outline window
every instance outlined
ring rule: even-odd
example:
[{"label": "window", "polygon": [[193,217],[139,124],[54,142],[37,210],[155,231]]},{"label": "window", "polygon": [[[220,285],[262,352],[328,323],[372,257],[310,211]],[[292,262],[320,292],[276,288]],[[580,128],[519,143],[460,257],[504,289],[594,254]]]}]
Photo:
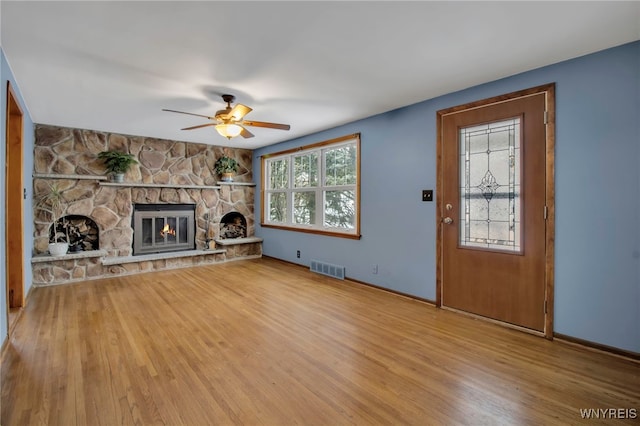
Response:
[{"label": "window", "polygon": [[360,140],[359,134],[355,134],[311,145],[263,156],[262,161],[262,226],[284,228],[306,232],[327,234],[351,238],[360,238],[359,222],[359,162]]}]

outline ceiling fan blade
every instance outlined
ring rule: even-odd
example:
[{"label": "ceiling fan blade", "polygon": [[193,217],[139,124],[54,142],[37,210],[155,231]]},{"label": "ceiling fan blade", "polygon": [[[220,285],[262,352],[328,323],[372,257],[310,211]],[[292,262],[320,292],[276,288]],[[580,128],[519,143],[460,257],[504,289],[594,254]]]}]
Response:
[{"label": "ceiling fan blade", "polygon": [[197,116],[207,118],[213,120],[215,120],[215,117],[212,117],[204,115],[186,112],[168,109],[162,109],[162,111],[164,111],[178,113],[189,115]]},{"label": "ceiling fan blade", "polygon": [[247,114],[253,110],[249,107],[242,104],[236,104],[229,112],[227,115],[227,119],[231,119],[235,121],[239,121]]},{"label": "ceiling fan blade", "polygon": [[284,130],[289,130],[291,125],[285,124],[271,123],[267,122],[253,121],[244,121],[238,124],[257,127],[270,128]]},{"label": "ceiling fan blade", "polygon": [[208,123],[206,124],[198,125],[185,128],[180,129],[182,130],[191,130],[204,127],[210,126],[214,126],[218,123]]},{"label": "ceiling fan blade", "polygon": [[241,132],[240,135],[245,138],[249,138],[254,137],[254,134],[253,134],[249,131],[243,127]]}]

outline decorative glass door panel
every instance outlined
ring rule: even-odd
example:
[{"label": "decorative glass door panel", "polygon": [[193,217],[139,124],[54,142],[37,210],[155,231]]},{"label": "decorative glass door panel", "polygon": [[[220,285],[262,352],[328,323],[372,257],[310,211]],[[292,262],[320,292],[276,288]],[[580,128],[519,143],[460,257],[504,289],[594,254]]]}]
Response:
[{"label": "decorative glass door panel", "polygon": [[482,125],[460,128],[459,133],[460,170],[459,247],[478,248],[521,253],[521,213],[520,204],[521,182],[520,170],[521,158],[521,128],[520,117]]}]

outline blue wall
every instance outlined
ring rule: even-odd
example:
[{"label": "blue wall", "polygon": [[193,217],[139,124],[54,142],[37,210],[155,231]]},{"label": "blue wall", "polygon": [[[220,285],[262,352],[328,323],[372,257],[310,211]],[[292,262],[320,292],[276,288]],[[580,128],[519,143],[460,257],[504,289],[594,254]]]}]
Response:
[{"label": "blue wall", "polygon": [[13,91],[18,98],[23,113],[24,173],[24,185],[27,191],[27,198],[24,202],[24,261],[25,296],[31,288],[32,278],[31,259],[33,248],[33,211],[32,203],[33,193],[31,181],[32,181],[34,137],[34,125],[22,98],[19,89],[9,65],[1,48],[0,49],[0,83],[1,87],[0,102],[0,138],[1,142],[0,155],[0,188],[1,193],[0,222],[0,258],[0,274],[2,281],[2,286],[0,293],[0,339],[3,343],[6,338],[8,329],[7,318],[6,281],[6,248],[4,242],[6,237],[5,228],[5,214],[6,208],[5,193],[6,129],[7,81],[10,81]]},{"label": "blue wall", "polygon": [[[322,132],[254,151],[254,175],[260,188],[260,155],[357,132],[361,132],[361,241],[257,227],[256,234],[264,239],[263,250],[265,255],[308,266],[311,258],[346,266],[347,277],[434,301],[436,292],[436,204],[421,201],[421,190],[436,188],[436,114],[438,110],[548,83],[556,82],[556,195],[555,332],[640,353],[640,83],[640,41],[464,90]],[[261,216],[260,195],[256,193],[256,222]],[[373,264],[379,264],[378,274],[373,273]],[[296,249],[301,251],[301,259],[296,258]]]}]

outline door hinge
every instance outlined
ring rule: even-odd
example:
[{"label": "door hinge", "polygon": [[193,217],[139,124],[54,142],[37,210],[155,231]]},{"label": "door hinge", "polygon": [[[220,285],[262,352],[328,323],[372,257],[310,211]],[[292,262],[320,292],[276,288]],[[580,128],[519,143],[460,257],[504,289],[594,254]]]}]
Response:
[{"label": "door hinge", "polygon": [[545,204],[543,213],[544,219],[545,220],[547,220],[548,216],[548,208]]},{"label": "door hinge", "polygon": [[548,313],[547,306],[547,301],[545,301],[544,304],[544,313],[546,314]]},{"label": "door hinge", "polygon": [[27,198],[27,189],[25,188],[23,188],[23,199],[26,200]]},{"label": "door hinge", "polygon": [[544,111],[543,120],[543,121],[545,125],[549,123],[549,116],[548,111]]}]

